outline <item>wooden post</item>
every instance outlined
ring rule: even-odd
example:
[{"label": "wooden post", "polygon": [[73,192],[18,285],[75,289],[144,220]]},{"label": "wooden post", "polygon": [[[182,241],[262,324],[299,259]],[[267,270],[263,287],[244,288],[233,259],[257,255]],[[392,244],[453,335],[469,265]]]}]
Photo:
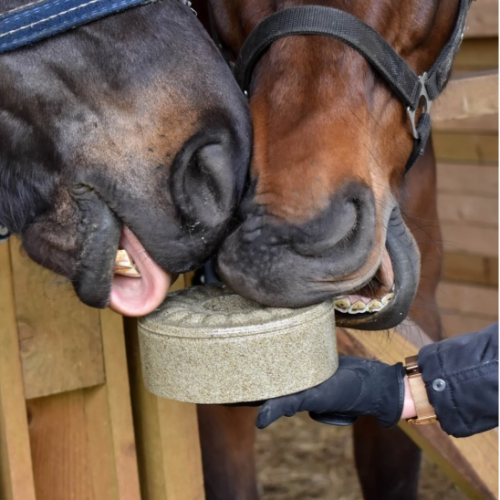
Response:
[{"label": "wooden post", "polygon": [[[157,397],[146,390],[143,380],[136,321],[132,319],[125,319],[125,326],[133,408],[141,484],[142,500],[204,500],[203,477],[196,406],[192,404],[181,403]],[[184,287],[184,279],[182,275],[171,291]]]},{"label": "wooden post", "polygon": [[4,500],[35,500],[35,495],[28,426],[28,420],[24,400],[24,395],[15,311],[9,247],[7,243],[0,243],[0,384],[0,497]]},{"label": "wooden post", "polygon": [[131,403],[130,388],[128,373],[123,321],[121,316],[108,309],[100,313],[105,366],[106,380],[105,388],[106,392],[105,402],[109,416],[109,432],[112,439],[112,455],[114,459],[114,471],[116,476],[117,500],[133,500],[140,499],[139,479]]}]

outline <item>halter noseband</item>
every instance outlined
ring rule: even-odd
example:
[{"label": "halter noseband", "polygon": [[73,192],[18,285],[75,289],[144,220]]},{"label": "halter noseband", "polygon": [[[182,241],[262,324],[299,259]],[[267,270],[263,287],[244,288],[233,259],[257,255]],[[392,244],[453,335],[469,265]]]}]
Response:
[{"label": "halter noseband", "polygon": [[[265,19],[250,33],[241,50],[235,65],[234,74],[242,90],[248,95],[252,74],[256,64],[273,43],[279,39],[294,35],[323,35],[337,39],[359,52],[378,72],[386,81],[392,90],[405,105],[411,122],[414,147],[405,167],[407,172],[423,153],[431,130],[430,108],[432,103],[443,90],[451,70],[452,62],[463,38],[466,17],[472,0],[460,0],[458,17],[450,39],[429,71],[418,76],[406,62],[380,34],[361,20],[350,14],[332,7],[314,6],[291,7],[277,12]],[[416,114],[422,99],[426,101],[417,123]]]},{"label": "halter noseband", "polygon": [[[158,0],[35,0],[26,5],[0,14],[0,54],[18,49],[87,23],[133,7],[136,7],[157,1]],[[186,7],[191,7],[191,2],[187,0],[180,0]]]}]

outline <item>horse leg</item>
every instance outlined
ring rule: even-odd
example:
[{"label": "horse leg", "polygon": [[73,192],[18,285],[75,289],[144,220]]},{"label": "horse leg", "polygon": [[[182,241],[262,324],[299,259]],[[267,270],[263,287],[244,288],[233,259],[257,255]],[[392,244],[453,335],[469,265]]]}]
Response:
[{"label": "horse leg", "polygon": [[376,420],[366,417],[358,421],[354,426],[354,450],[357,470],[365,500],[410,500],[417,499],[417,494],[421,457],[421,451],[399,428],[383,429]]},{"label": "horse leg", "polygon": [[258,409],[243,407],[227,407],[216,405],[198,405],[198,414],[205,486],[206,500],[258,500],[258,495],[254,453],[255,431],[255,422]]},{"label": "horse leg", "polygon": [[[410,312],[410,318],[418,324],[434,341],[441,337],[441,325],[435,297],[441,270],[442,257],[442,244],[437,212],[436,179],[436,167],[432,144],[430,139],[425,154],[407,175],[405,194],[400,202],[405,219],[419,247],[421,255],[421,276],[416,298]],[[356,465],[365,500],[400,500],[416,500],[421,458],[421,451],[399,428],[385,429],[372,419],[367,418],[358,420],[354,427],[354,445]]]}]

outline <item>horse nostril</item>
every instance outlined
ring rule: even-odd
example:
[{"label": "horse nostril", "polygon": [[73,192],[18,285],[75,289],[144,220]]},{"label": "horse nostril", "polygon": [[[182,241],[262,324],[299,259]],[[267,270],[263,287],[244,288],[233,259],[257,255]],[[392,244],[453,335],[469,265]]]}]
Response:
[{"label": "horse nostril", "polygon": [[210,138],[197,135],[189,141],[175,159],[173,164],[169,181],[174,204],[179,213],[186,222],[191,225],[201,225],[199,229],[216,226],[228,220],[235,208],[237,197],[237,183],[231,143],[223,137]]},{"label": "horse nostril", "polygon": [[196,154],[192,159],[193,164],[192,169],[192,175],[197,178],[200,184],[208,189],[215,203],[224,207],[231,202],[233,192],[235,187],[234,180],[234,176],[232,172],[229,157],[229,151],[222,144],[211,144],[199,149]]},{"label": "horse nostril", "polygon": [[369,224],[375,225],[375,207],[373,195],[367,187],[359,184],[352,184],[333,197],[329,206],[325,211],[313,220],[306,223],[301,232],[291,239],[291,247],[297,253],[305,257],[315,257],[323,255],[336,246],[344,245],[347,252],[349,248],[349,241],[354,239],[361,228],[369,229]]}]

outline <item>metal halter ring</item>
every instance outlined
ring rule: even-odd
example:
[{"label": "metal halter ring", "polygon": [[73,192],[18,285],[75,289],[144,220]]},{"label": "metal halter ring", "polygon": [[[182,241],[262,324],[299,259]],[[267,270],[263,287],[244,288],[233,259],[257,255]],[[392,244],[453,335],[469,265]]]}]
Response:
[{"label": "metal halter ring", "polygon": [[0,242],[5,241],[9,238],[10,234],[9,230],[4,226],[0,225]]},{"label": "metal halter ring", "polygon": [[413,137],[417,140],[421,137],[417,129],[416,117],[416,113],[420,106],[420,102],[423,96],[425,102],[425,106],[422,110],[422,113],[430,113],[431,106],[433,101],[429,97],[426,87],[426,83],[428,79],[428,75],[425,71],[422,75],[418,76],[418,79],[421,85],[420,90],[417,107],[415,109],[411,109],[408,105],[407,110],[412,128]]}]

